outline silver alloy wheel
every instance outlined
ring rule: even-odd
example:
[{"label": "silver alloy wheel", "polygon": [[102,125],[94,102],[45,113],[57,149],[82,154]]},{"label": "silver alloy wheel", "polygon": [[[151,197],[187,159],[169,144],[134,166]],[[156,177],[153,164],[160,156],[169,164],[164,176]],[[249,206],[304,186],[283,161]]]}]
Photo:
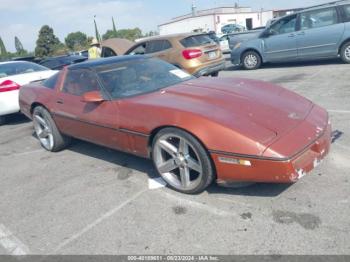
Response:
[{"label": "silver alloy wheel", "polygon": [[52,150],[54,143],[53,136],[51,128],[43,116],[39,111],[35,111],[33,115],[33,120],[35,132],[41,143],[47,150]]},{"label": "silver alloy wheel", "polygon": [[253,68],[256,67],[257,63],[258,65],[258,58],[254,55],[252,54],[250,54],[246,56],[244,60],[245,65],[249,68]]},{"label": "silver alloy wheel", "polygon": [[350,44],[345,50],[345,58],[350,61]]},{"label": "silver alloy wheel", "polygon": [[191,143],[182,137],[174,134],[167,134],[160,137],[155,143],[153,156],[156,167],[164,180],[173,187],[179,190],[193,190],[200,184],[203,174],[202,164],[198,153]]}]

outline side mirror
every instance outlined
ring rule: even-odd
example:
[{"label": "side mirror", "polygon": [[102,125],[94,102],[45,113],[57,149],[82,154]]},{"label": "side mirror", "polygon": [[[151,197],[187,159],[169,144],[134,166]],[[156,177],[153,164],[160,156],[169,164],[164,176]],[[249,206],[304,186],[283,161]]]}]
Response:
[{"label": "side mirror", "polygon": [[100,91],[90,91],[92,92],[88,92],[84,94],[83,93],[82,100],[83,102],[92,103],[100,103],[104,101],[105,100],[102,96]]},{"label": "side mirror", "polygon": [[269,37],[275,35],[276,35],[276,31],[274,29],[270,28],[269,28],[264,32],[264,36],[267,37]]}]

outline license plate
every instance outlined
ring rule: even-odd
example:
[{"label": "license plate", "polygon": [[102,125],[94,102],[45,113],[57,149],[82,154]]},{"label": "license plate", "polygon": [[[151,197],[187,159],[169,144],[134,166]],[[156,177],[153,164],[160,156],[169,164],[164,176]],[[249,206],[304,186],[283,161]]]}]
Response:
[{"label": "license plate", "polygon": [[215,59],[217,56],[216,51],[211,51],[213,52],[209,52],[208,55],[209,59]]}]

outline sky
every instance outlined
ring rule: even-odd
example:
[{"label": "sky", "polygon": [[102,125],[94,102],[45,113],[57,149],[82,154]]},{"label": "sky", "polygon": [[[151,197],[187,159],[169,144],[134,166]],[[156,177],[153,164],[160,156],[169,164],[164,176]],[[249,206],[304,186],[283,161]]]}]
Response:
[{"label": "sky", "polygon": [[[46,24],[52,27],[56,35],[63,42],[68,33],[72,32],[81,31],[90,36],[94,36],[94,28],[93,19],[95,15],[100,34],[104,34],[107,30],[112,28],[111,18],[113,16],[116,23],[117,29],[138,27],[145,32],[157,30],[157,25],[168,21],[174,17],[189,13],[191,9],[192,0],[0,0],[0,36],[4,42],[8,51],[15,52],[14,39],[15,36],[19,37],[25,49],[30,51],[34,50],[40,27]],[[332,1],[322,0],[252,0],[196,0],[195,3],[198,9],[205,9],[220,6],[232,6],[237,2],[242,6],[248,6],[256,10],[263,8],[266,10],[304,7],[312,5]]]}]

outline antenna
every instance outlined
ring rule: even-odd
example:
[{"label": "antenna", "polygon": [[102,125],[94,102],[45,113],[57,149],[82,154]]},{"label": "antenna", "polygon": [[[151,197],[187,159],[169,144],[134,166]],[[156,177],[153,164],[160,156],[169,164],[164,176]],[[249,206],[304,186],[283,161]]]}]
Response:
[{"label": "antenna", "polygon": [[196,9],[197,9],[195,4],[195,0],[193,0],[192,3],[192,7],[191,8],[192,12],[192,16],[196,16],[196,12],[197,14]]}]

